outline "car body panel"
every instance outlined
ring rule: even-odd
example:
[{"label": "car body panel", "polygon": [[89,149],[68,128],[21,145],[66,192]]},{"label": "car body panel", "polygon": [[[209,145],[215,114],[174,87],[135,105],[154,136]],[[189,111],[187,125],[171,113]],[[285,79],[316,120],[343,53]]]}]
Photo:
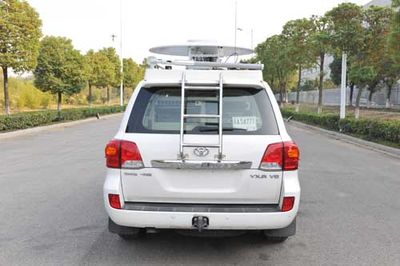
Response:
[{"label": "car body panel", "polygon": [[[179,134],[159,134],[125,133],[132,108],[141,88],[147,86],[179,85],[181,81],[182,71],[169,72],[157,70],[146,72],[145,80],[140,82],[134,92],[128,104],[119,130],[114,138],[131,141],[137,144],[143,160],[144,168],[140,169],[108,169],[106,181],[104,185],[104,195],[106,210],[111,219],[118,225],[137,227],[178,228],[188,229],[192,228],[191,220],[194,215],[206,215],[210,220],[210,229],[275,229],[287,227],[297,215],[300,197],[300,187],[297,170],[289,171],[265,171],[259,170],[260,161],[269,144],[284,141],[292,141],[286,130],[279,107],[268,84],[262,81],[261,72],[255,71],[233,71],[225,71],[224,85],[245,86],[256,86],[264,88],[270,100],[280,135],[223,135],[223,152],[225,161],[244,161],[251,162],[251,168],[230,170],[224,169],[167,169],[157,168],[152,165],[152,160],[175,160],[179,158]],[[107,197],[108,193],[119,194],[122,208],[125,202],[199,203],[218,204],[282,204],[283,196],[295,196],[295,204],[292,210],[288,212],[258,213],[192,213],[123,210],[117,210],[110,207]],[[206,83],[215,82],[221,71],[207,71],[185,70],[189,81]],[[200,161],[215,160],[217,149],[209,148],[210,152],[205,156],[200,158],[194,154],[195,147],[188,147],[184,149],[187,159]],[[217,141],[218,135],[185,135],[187,142],[209,143]]]}]

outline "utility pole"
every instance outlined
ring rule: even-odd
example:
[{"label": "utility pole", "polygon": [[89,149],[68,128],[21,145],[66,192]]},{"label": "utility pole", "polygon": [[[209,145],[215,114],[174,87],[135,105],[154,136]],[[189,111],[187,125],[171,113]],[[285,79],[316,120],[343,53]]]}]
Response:
[{"label": "utility pole", "polygon": [[237,1],[235,1],[235,20],[234,25],[235,23],[234,28],[234,44],[235,52],[236,54],[237,40]]},{"label": "utility pole", "polygon": [[253,27],[251,30],[251,49],[253,50],[254,47],[253,42]]},{"label": "utility pole", "polygon": [[120,59],[121,63],[120,74],[120,106],[123,106],[124,102],[123,94],[123,83],[124,79],[123,72],[123,57],[122,40],[123,42],[122,35],[123,29],[122,13],[123,9],[122,8],[122,0],[120,0]]},{"label": "utility pole", "polygon": [[347,63],[347,54],[344,52],[342,52],[342,60],[341,79],[341,88],[340,107],[340,119],[344,119],[346,114],[346,81]]}]

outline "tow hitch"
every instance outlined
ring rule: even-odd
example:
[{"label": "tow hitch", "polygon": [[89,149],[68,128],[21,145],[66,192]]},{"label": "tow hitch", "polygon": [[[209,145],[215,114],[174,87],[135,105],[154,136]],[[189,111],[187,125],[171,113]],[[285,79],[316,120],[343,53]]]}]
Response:
[{"label": "tow hitch", "polygon": [[192,219],[192,227],[196,229],[200,232],[205,229],[207,229],[208,225],[209,225],[209,221],[208,217],[202,216],[194,216]]}]

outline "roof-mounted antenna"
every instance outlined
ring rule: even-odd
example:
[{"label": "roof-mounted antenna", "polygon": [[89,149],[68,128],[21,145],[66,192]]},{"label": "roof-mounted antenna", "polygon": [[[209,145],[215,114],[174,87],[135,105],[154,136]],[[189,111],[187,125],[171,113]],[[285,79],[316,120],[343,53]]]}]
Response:
[{"label": "roof-mounted antenna", "polygon": [[234,41],[235,53],[236,55],[237,41],[237,28],[238,30],[237,25],[237,1],[235,1],[235,17],[234,28],[235,26],[234,31]]}]

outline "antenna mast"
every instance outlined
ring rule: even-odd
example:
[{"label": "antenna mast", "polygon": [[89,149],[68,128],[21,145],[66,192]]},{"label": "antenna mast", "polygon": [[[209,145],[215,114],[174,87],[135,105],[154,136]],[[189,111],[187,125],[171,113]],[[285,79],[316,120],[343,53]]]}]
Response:
[{"label": "antenna mast", "polygon": [[123,96],[123,83],[124,79],[123,70],[123,57],[122,40],[122,0],[120,0],[120,56],[121,66],[120,71],[121,69],[120,78],[120,106],[123,106],[124,102]]},{"label": "antenna mast", "polygon": [[235,51],[236,53],[237,41],[237,1],[235,1],[235,15],[234,30],[234,43]]}]

